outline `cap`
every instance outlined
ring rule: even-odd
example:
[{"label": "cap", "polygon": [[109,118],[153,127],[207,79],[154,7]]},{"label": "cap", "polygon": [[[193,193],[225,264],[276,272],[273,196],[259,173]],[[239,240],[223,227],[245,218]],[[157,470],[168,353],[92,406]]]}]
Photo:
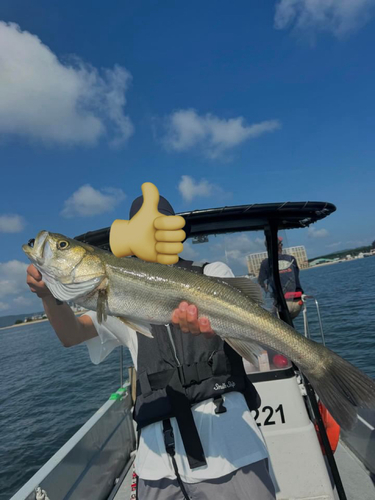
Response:
[{"label": "cap", "polygon": [[[175,215],[174,209],[173,208],[168,201],[164,197],[160,196],[158,207],[159,212],[163,214],[164,215]],[[140,196],[134,200],[131,206],[129,214],[129,219],[131,219],[140,209],[143,203],[143,196]]]}]

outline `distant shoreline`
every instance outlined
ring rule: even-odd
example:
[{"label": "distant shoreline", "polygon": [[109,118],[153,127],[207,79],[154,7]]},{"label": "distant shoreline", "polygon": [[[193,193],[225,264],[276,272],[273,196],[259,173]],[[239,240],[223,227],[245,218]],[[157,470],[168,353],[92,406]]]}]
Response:
[{"label": "distant shoreline", "polygon": [[329,265],[337,264],[342,263],[351,262],[359,260],[364,260],[361,258],[355,258],[346,260],[345,259],[336,261],[322,263],[314,266],[310,266],[306,268],[300,269],[300,271],[308,270],[309,269],[313,269]]},{"label": "distant shoreline", "polygon": [[[349,262],[349,260],[347,261],[340,261],[328,262],[320,264],[318,264],[314,266],[310,266],[306,268],[300,269],[300,271],[308,270],[317,268],[329,265],[338,264],[344,262]],[[351,259],[354,260],[359,260],[357,259]]]},{"label": "distant shoreline", "polygon": [[[46,319],[35,320],[27,322],[23,322],[18,324],[15,324],[3,327],[0,327],[0,331],[7,329],[25,326],[43,322],[49,321],[48,318],[44,318]],[[76,315],[84,314],[87,311],[81,311],[73,313]]]}]

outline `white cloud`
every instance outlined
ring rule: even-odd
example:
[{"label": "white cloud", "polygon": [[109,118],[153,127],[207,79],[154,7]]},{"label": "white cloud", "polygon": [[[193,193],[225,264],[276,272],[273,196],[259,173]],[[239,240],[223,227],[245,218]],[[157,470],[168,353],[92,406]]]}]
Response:
[{"label": "white cloud", "polygon": [[221,195],[225,192],[218,186],[203,179],[199,182],[195,181],[191,176],[183,175],[179,184],[178,188],[182,196],[185,201],[190,201],[196,197],[209,197],[215,195]]},{"label": "white cloud", "polygon": [[27,290],[28,288],[26,284],[26,274],[27,264],[23,262],[16,260],[12,260],[4,263],[0,263],[0,298],[4,299],[5,298],[13,295],[17,295]]},{"label": "white cloud", "polygon": [[370,243],[368,239],[364,239],[362,240],[359,239],[355,240],[349,240],[345,242],[345,245],[347,245],[351,247],[352,248],[358,247],[371,245],[371,241]]},{"label": "white cloud", "polygon": [[251,253],[263,252],[265,249],[264,240],[257,238],[253,240],[245,234],[238,234],[240,235],[235,235],[226,240],[226,246],[230,248],[226,250],[226,255],[229,260],[234,261],[241,263],[245,263],[247,255]]},{"label": "white cloud", "polygon": [[61,62],[56,56],[37,36],[21,30],[17,24],[0,22],[0,133],[21,136],[34,140],[65,145],[94,145],[101,137],[106,135],[111,145],[118,147],[125,143],[133,132],[133,126],[128,116],[123,113],[126,102],[125,94],[131,82],[131,74],[120,66],[100,71],[75,57],[69,64]]},{"label": "white cloud", "polygon": [[229,235],[212,235],[208,236],[209,243],[197,244],[192,244],[191,240],[184,243],[184,250],[181,256],[186,259],[204,262],[224,262],[230,267],[236,275],[244,275],[248,273],[246,257],[251,253],[265,251],[264,238],[257,237],[253,238],[244,233],[236,233]]},{"label": "white cloud", "polygon": [[308,230],[308,237],[316,239],[317,238],[323,238],[328,236],[329,234],[329,232],[325,229],[320,229],[318,230],[314,227],[309,227]]},{"label": "white cloud", "polygon": [[257,237],[253,239],[244,233],[230,235],[221,237],[221,241],[218,243],[212,246],[211,251],[215,259],[227,262],[230,265],[240,264],[244,266],[240,273],[246,272],[245,267],[247,268],[246,261],[247,256],[252,253],[264,252],[265,248],[264,239]]},{"label": "white cloud", "polygon": [[280,0],[276,7],[275,20],[275,27],[278,29],[284,29],[292,26],[297,30],[312,34],[317,31],[331,32],[338,38],[342,37],[360,28],[371,18],[375,4],[375,0]]},{"label": "white cloud", "polygon": [[[29,297],[19,296],[13,299],[13,303],[18,306],[29,306],[33,304],[33,300]],[[31,294],[30,295],[32,298]]]},{"label": "white cloud", "polygon": [[117,205],[125,199],[125,194],[121,189],[113,188],[104,188],[100,191],[93,188],[91,185],[88,184],[81,187],[70,196],[64,203],[64,207],[60,214],[68,218],[77,216],[88,217],[93,216],[112,211]]},{"label": "white cloud", "polygon": [[11,214],[7,215],[1,215],[0,218],[0,232],[9,233],[16,233],[20,232],[24,229],[25,225],[25,221],[23,217],[19,215],[13,214],[14,215]]},{"label": "white cloud", "polygon": [[326,245],[327,248],[332,248],[332,249],[336,248],[340,246],[342,246],[342,242],[340,241],[338,242],[336,242]]},{"label": "white cloud", "polygon": [[232,118],[227,120],[208,113],[208,114],[200,116],[194,109],[177,110],[165,119],[166,132],[162,140],[166,149],[177,151],[186,151],[193,148],[197,148],[210,158],[216,158],[222,155],[226,151],[235,147],[247,140],[258,137],[264,133],[271,132],[281,127],[279,120],[269,120],[247,126],[243,117]]},{"label": "white cloud", "polygon": [[0,311],[8,311],[8,314],[13,314],[25,312],[25,307],[28,311],[32,310],[37,311],[42,309],[40,300],[35,294],[31,292],[26,282],[26,270],[29,264],[16,260],[12,260],[7,262],[0,262]]},{"label": "white cloud", "polygon": [[191,242],[187,241],[186,240],[183,244],[183,252],[181,253],[181,257],[187,260],[196,260],[199,255],[198,251],[192,246]]}]

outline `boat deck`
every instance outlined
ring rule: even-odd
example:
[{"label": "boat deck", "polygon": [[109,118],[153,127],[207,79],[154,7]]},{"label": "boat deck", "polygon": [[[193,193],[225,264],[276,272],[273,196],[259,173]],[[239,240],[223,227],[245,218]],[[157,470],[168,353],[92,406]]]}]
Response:
[{"label": "boat deck", "polygon": [[362,463],[349,449],[345,444],[340,441],[339,445],[336,451],[335,456],[336,461],[347,497],[348,500],[375,500],[375,478],[365,467]]},{"label": "boat deck", "polygon": [[132,500],[132,492],[133,494],[132,487],[133,481],[132,477],[133,471],[133,465],[130,469],[118,491],[114,497],[113,500]]},{"label": "boat deck", "polygon": [[[335,454],[336,463],[339,470],[347,498],[347,500],[375,500],[375,478],[371,474],[341,440]],[[132,500],[132,492],[131,488],[133,467],[131,467],[122,484],[112,500]],[[335,499],[339,498],[335,492]],[[307,497],[302,500],[309,500]]]}]

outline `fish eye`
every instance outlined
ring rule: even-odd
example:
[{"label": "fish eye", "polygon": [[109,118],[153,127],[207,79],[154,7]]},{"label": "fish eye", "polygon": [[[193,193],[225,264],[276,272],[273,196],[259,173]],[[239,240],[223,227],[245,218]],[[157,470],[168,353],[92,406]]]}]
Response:
[{"label": "fish eye", "polygon": [[62,240],[57,243],[57,248],[63,250],[69,247],[69,242],[65,240]]}]

